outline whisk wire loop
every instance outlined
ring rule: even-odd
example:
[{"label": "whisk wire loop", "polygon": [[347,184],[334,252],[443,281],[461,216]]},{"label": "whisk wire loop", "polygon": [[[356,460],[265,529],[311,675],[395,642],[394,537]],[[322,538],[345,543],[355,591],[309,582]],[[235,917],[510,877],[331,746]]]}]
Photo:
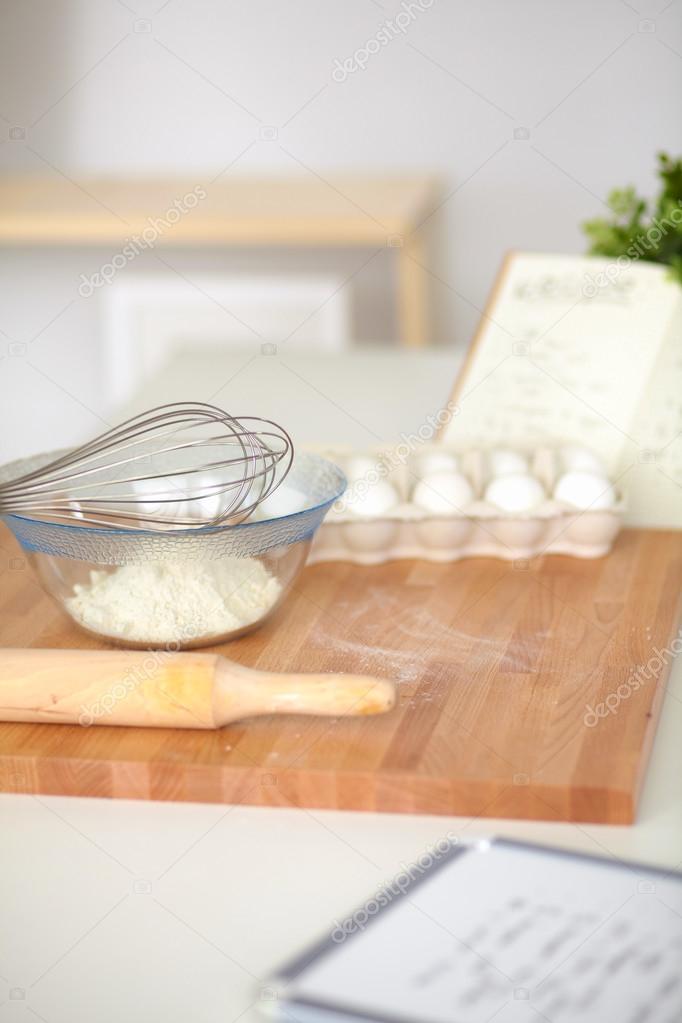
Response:
[{"label": "whisk wire loop", "polygon": [[293,461],[293,444],[290,435],[274,421],[251,416],[233,416],[211,404],[182,402],[159,406],[131,418],[90,441],[21,476],[0,484],[0,515],[28,515],[61,522],[120,528],[164,529],[237,524],[249,516],[285,480]]}]

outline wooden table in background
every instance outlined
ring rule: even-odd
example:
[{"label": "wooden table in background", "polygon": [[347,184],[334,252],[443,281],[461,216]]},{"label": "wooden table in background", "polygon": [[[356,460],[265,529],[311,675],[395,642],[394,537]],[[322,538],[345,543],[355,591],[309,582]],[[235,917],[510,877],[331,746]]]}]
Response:
[{"label": "wooden table in background", "polygon": [[133,180],[97,179],[78,181],[25,177],[0,179],[0,245],[110,245],[120,249],[131,238],[149,228],[151,219],[161,217],[200,184],[207,196],[156,238],[155,245],[232,246],[258,246],[395,248],[398,262],[398,301],[402,344],[418,348],[429,342],[428,306],[422,241],[415,231],[437,205],[437,188],[432,178],[409,178],[301,177],[288,179],[224,178],[200,180],[194,179]]}]

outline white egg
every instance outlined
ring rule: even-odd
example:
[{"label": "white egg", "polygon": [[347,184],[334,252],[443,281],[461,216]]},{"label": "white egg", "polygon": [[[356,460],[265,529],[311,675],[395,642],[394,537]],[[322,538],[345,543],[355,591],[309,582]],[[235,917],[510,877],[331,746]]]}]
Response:
[{"label": "white egg", "polygon": [[415,486],[412,496],[412,502],[419,507],[430,512],[451,515],[461,512],[472,502],[474,495],[472,487],[468,479],[460,473],[440,471],[426,476]]},{"label": "white egg", "polygon": [[484,497],[487,502],[505,511],[512,512],[525,512],[534,509],[544,501],[546,496],[544,489],[541,484],[536,478],[525,473],[511,473],[506,475],[498,476],[491,480],[486,489]]},{"label": "white egg", "polygon": [[[167,478],[151,478],[132,481],[132,487],[140,513],[144,516],[159,517],[168,520],[190,519],[199,523],[208,522],[219,515],[224,499],[220,493],[211,493],[211,486],[219,483],[219,477],[203,476],[200,482],[186,475],[178,475]],[[130,511],[131,506],[122,503],[121,510]]]},{"label": "white egg", "polygon": [[446,452],[430,451],[420,455],[417,460],[417,469],[418,475],[422,478],[432,474],[444,472],[447,473],[453,473],[457,471],[458,465],[458,458],[454,453]]},{"label": "white egg", "polygon": [[385,514],[395,507],[399,502],[398,494],[395,488],[385,480],[378,481],[361,487],[350,488],[344,498],[345,509],[358,516],[371,517]]},{"label": "white egg", "polygon": [[[163,480],[148,479],[132,480],[132,489],[138,502],[141,513],[145,515],[153,515],[163,510],[159,499],[164,495],[164,484]],[[168,507],[177,514],[179,505],[169,505]],[[178,497],[182,496],[181,490]]]},{"label": "white egg", "polygon": [[560,450],[560,456],[562,465],[565,472],[574,471],[578,471],[592,473],[599,475],[604,475],[605,469],[602,461],[599,456],[589,449],[585,447],[577,445],[565,445]]},{"label": "white egg", "polygon": [[616,502],[616,495],[613,487],[605,476],[591,472],[579,471],[570,471],[561,476],[555,485],[554,494],[555,499],[578,509],[601,510],[611,508]]},{"label": "white egg", "polygon": [[519,452],[509,449],[499,448],[491,450],[488,454],[488,463],[490,472],[492,476],[498,476],[510,474],[526,474],[528,470],[528,462],[526,457]]},{"label": "white egg", "polygon": [[72,515],[78,518],[84,518],[84,514],[81,503],[76,500],[68,500],[68,508]]},{"label": "white egg", "polygon": [[296,488],[283,484],[260,503],[257,510],[259,519],[280,518],[301,511],[306,507],[308,502],[305,494]]},{"label": "white egg", "polygon": [[202,473],[199,477],[186,476],[182,478],[178,477],[174,486],[180,486],[187,495],[187,500],[180,503],[177,507],[177,514],[182,517],[196,520],[200,522],[209,522],[223,513],[234,499],[237,491],[230,490],[224,491],[226,480],[222,474]]},{"label": "white egg", "polygon": [[345,472],[348,479],[351,483],[370,476],[370,480],[374,478],[374,474],[378,472],[379,461],[379,457],[361,456],[355,456],[349,459],[345,467]]}]

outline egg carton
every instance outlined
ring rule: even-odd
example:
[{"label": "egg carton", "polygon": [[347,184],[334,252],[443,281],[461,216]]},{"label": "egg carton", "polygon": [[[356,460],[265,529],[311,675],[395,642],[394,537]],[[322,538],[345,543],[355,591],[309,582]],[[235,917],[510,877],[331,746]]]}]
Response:
[{"label": "egg carton", "polygon": [[[623,494],[610,484],[596,456],[584,448],[539,446],[526,452],[495,449],[462,451],[442,443],[420,446],[419,450],[399,458],[400,446],[383,446],[360,452],[344,447],[308,448],[341,465],[349,479],[348,491],[331,509],[313,541],[308,563],[340,560],[369,565],[400,559],[421,559],[446,563],[475,555],[522,561],[541,554],[559,554],[592,559],[607,554],[620,528],[625,503]],[[581,484],[572,474],[589,473],[599,496],[590,508],[578,508],[571,498],[586,501],[585,494],[571,494],[571,478],[574,487]],[[506,497],[507,510],[492,503],[490,496]],[[499,495],[500,480],[516,475],[516,484],[505,482]],[[386,508],[386,495],[393,488],[393,506]],[[438,507],[428,509],[413,501],[414,497]],[[518,469],[524,469],[526,484],[518,484]],[[444,487],[448,477],[457,476],[459,483]],[[525,497],[533,507],[518,509]],[[526,492],[514,496],[514,486]],[[450,501],[453,494],[461,500]]]}]

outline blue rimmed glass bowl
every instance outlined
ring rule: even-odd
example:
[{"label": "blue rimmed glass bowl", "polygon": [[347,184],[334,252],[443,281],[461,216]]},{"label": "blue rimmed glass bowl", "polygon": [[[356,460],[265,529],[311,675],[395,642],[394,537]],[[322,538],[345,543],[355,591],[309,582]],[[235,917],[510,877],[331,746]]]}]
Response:
[{"label": "blue rimmed glass bowl", "polygon": [[[297,452],[289,475],[279,489],[255,512],[257,517],[234,526],[201,526],[160,531],[122,529],[53,523],[18,515],[8,515],[3,518],[23,548],[46,591],[84,631],[115,644],[142,649],[159,648],[178,650],[226,642],[259,627],[284,601],[305,563],[313,536],[333,502],[346,490],[346,477],[336,465],[316,455]],[[0,469],[0,483],[39,468],[62,452],[54,452],[14,462]]]}]

